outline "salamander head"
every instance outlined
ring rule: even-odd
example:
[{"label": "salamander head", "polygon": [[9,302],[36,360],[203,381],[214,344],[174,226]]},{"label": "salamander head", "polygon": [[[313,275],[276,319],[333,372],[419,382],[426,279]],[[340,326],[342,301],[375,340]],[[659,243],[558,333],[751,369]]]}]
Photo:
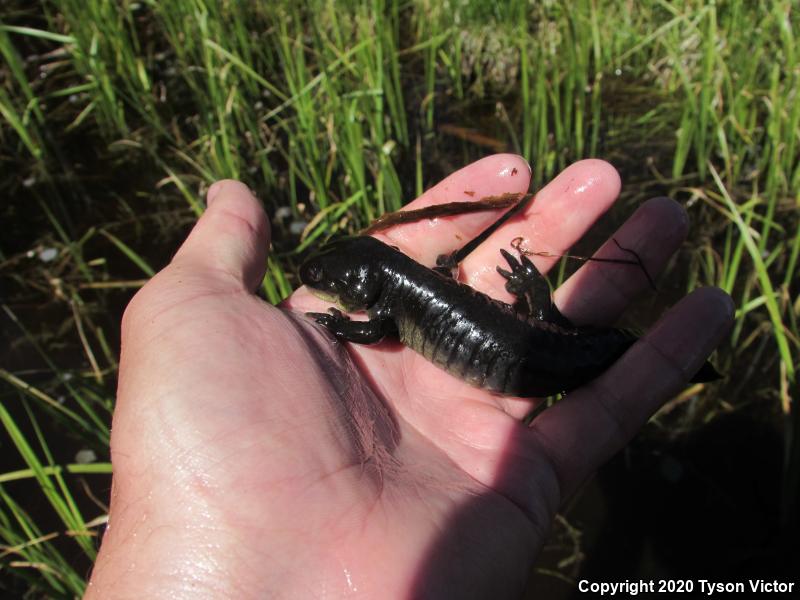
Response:
[{"label": "salamander head", "polygon": [[378,264],[385,245],[371,237],[347,237],[328,244],[310,257],[301,265],[299,273],[301,281],[316,295],[324,299],[338,303],[345,310],[350,312],[369,308],[377,299],[381,289],[381,271]]}]

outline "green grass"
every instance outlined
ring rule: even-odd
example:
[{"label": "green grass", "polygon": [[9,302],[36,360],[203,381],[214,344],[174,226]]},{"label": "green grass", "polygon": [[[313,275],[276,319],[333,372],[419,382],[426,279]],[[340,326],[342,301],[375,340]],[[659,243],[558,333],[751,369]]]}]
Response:
[{"label": "green grass", "polygon": [[[274,303],[290,294],[299,253],[341,231],[354,232],[385,211],[394,210],[452,169],[489,151],[437,130],[443,123],[477,130],[531,160],[536,187],[576,158],[600,155],[619,165],[626,177],[623,209],[654,193],[666,193],[687,205],[693,232],[669,277],[680,286],[718,285],[733,295],[738,307],[734,333],[717,358],[724,372],[746,374],[740,384],[707,387],[690,400],[710,415],[756,398],[787,425],[783,519],[788,523],[797,500],[800,441],[795,364],[800,353],[798,282],[800,179],[800,61],[797,47],[797,14],[788,0],[769,3],[649,0],[636,5],[598,0],[558,3],[464,1],[449,10],[430,0],[399,0],[221,3],[199,0],[123,2],[48,0],[34,6],[13,0],[0,18],[0,188],[4,193],[3,222],[13,222],[0,247],[0,275],[8,285],[3,307],[10,347],[30,358],[0,366],[2,443],[19,467],[0,475],[0,568],[19,577],[39,595],[79,597],[84,581],[74,553],[91,561],[103,509],[86,501],[79,484],[108,473],[108,464],[77,470],[64,447],[89,447],[105,460],[116,373],[116,338],[120,308],[137,287],[162,266],[189,225],[203,211],[202,194],[216,178],[241,178],[259,194],[273,219],[274,247],[262,293]],[[20,481],[35,482],[50,511],[47,531],[37,525],[42,516],[27,513]],[[35,257],[47,247],[58,253],[49,263]],[[45,318],[30,306],[47,308]]]}]

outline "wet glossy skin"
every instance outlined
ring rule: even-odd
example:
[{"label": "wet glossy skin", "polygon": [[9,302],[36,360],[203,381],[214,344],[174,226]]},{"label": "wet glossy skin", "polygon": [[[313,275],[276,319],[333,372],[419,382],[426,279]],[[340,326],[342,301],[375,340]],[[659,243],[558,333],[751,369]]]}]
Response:
[{"label": "wet glossy skin", "polygon": [[371,237],[344,238],[328,245],[301,266],[300,275],[302,282],[328,299],[335,298],[346,311],[366,310],[369,321],[351,321],[336,310],[331,314],[312,313],[316,320],[341,339],[358,343],[376,343],[387,335],[397,337],[401,342],[452,374],[474,385],[499,393],[525,397],[549,395],[574,389],[602,373],[635,341],[635,337],[626,331],[609,328],[575,328],[553,309],[549,298],[532,298],[539,273],[521,272],[533,268],[528,261],[509,265],[527,290],[509,288],[513,293],[523,292],[518,303],[513,306],[495,300],[455,280],[418,263],[399,251]]}]

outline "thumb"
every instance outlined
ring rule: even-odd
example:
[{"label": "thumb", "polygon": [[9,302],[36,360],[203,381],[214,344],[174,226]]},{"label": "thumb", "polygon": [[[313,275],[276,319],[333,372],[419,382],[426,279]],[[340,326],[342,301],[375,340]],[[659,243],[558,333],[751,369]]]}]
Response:
[{"label": "thumb", "polygon": [[208,208],[198,221],[188,237],[174,257],[173,264],[205,272],[208,276],[219,277],[251,291],[257,287],[265,274],[267,253],[270,241],[269,223],[262,207],[247,186],[237,180],[220,180],[209,188],[207,195]]}]

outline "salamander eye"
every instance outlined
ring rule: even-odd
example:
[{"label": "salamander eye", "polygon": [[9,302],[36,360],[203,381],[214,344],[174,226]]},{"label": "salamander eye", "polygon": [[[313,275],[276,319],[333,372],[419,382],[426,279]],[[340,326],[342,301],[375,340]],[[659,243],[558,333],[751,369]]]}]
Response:
[{"label": "salamander eye", "polygon": [[310,283],[318,283],[322,280],[323,276],[322,268],[317,265],[313,265],[307,270],[306,275]]}]

